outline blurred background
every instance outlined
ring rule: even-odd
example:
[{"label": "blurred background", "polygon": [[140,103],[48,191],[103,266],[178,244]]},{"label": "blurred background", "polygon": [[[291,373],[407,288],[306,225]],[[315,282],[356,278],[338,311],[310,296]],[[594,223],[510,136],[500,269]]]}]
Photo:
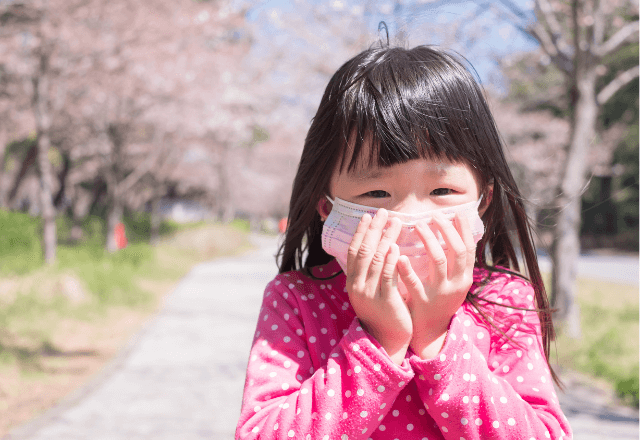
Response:
[{"label": "blurred background", "polygon": [[[613,389],[626,405],[638,406],[638,0],[400,0],[260,1],[238,0],[0,0],[0,415],[0,434],[44,410],[95,373],[162,304],[162,297],[197,263],[249,249],[249,234],[278,234],[278,224],[287,214],[291,186],[307,130],[330,75],[350,57],[381,40],[398,45],[437,44],[464,54],[485,90],[507,150],[507,156],[530,210],[559,327],[557,360],[563,370],[578,372]],[[592,277],[599,270],[613,276]]]}]

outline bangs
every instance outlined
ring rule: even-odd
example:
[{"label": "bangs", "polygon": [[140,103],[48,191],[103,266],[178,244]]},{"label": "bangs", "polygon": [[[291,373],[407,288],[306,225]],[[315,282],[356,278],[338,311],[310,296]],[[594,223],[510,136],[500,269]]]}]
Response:
[{"label": "bangs", "polygon": [[333,124],[341,150],[340,172],[349,172],[362,167],[386,167],[416,159],[445,159],[452,162],[466,161],[475,167],[478,161],[478,120],[478,100],[484,102],[474,78],[454,56],[435,49],[423,46],[408,50],[397,48],[381,52],[373,50],[361,54],[361,59],[344,66],[335,74],[343,77],[332,83],[340,85],[332,94],[338,102]]}]

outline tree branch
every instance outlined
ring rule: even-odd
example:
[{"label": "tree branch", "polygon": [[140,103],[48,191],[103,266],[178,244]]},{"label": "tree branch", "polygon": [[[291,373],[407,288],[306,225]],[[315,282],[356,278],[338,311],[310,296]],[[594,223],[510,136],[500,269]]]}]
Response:
[{"label": "tree branch", "polygon": [[[482,14],[491,8],[491,4],[486,2],[480,3],[476,1],[476,10],[471,14],[459,21],[454,33],[455,37],[458,41],[462,41],[465,39],[462,35],[464,28],[467,24],[477,20]],[[469,50],[469,44],[473,44],[473,39],[467,39],[466,45]]]},{"label": "tree branch", "polygon": [[[514,16],[518,19],[524,19],[524,12],[517,7],[511,0],[499,0],[508,10],[513,16],[508,16],[497,7],[494,9],[499,16],[502,16],[525,35],[531,38],[539,44],[543,50],[560,70],[567,74],[572,71],[573,65],[569,57],[569,54],[559,49],[557,42],[552,37],[551,32],[546,29],[540,21],[531,22],[523,24],[517,22],[513,17]],[[554,22],[557,23],[554,18]]]},{"label": "tree branch", "polygon": [[513,14],[517,16],[521,19],[526,19],[526,13],[511,1],[509,0],[500,0],[501,3],[510,10]]},{"label": "tree branch", "polygon": [[616,92],[627,84],[631,81],[639,76],[639,66],[636,66],[621,73],[602,89],[597,95],[597,102],[601,105],[605,104]]},{"label": "tree branch", "polygon": [[548,32],[540,23],[531,26],[528,31],[539,43],[544,51],[558,68],[565,73],[568,74],[573,70],[573,64],[567,54],[559,50],[557,44],[552,39]]},{"label": "tree branch", "polygon": [[555,15],[550,4],[547,0],[536,0],[535,4],[535,8],[544,20],[546,27],[539,23],[536,27],[536,32],[540,35],[545,34],[543,38],[548,39],[549,43],[553,46],[555,53],[550,53],[543,45],[543,48],[552,59],[555,65],[568,74],[573,70],[573,64],[571,60],[571,54],[569,50],[569,46],[565,40],[562,27]]},{"label": "tree branch", "polygon": [[[573,69],[573,64],[571,61],[570,54],[567,50],[567,45],[563,37],[562,27],[557,20],[549,3],[548,0],[536,0],[535,7],[538,17],[536,22],[528,24],[525,28],[519,27],[523,31],[536,39],[544,51],[558,68],[568,75]],[[516,6],[512,4],[511,0],[501,0],[502,4],[507,5],[514,14],[519,15]]]},{"label": "tree branch", "polygon": [[160,155],[161,149],[162,148],[158,148],[154,154],[149,155],[147,159],[141,164],[123,180],[117,184],[115,194],[124,194],[148,172],[153,166]]},{"label": "tree branch", "polygon": [[619,30],[604,43],[593,48],[593,54],[600,57],[603,57],[619,48],[627,39],[639,31],[639,22],[635,21],[626,25]]},{"label": "tree branch", "polygon": [[564,52],[559,44],[563,38],[563,33],[562,28],[560,24],[557,20],[554,14],[551,6],[547,0],[537,0],[535,4],[538,11],[542,14],[543,18],[549,29],[551,34],[550,36],[559,52]]},{"label": "tree branch", "polygon": [[604,39],[605,27],[606,24],[604,8],[605,10],[605,0],[598,1],[598,3],[593,15],[594,20],[593,29],[593,40],[592,44],[597,47],[597,46],[601,45]]},{"label": "tree branch", "polygon": [[[526,24],[522,24],[516,21],[516,19],[521,18],[518,14],[522,12],[518,10],[516,6],[508,0],[501,0],[501,4],[502,2],[512,14],[510,16],[498,7],[492,4],[492,8],[493,12],[497,14],[499,18],[502,18],[509,22],[525,36],[538,43],[542,44],[540,40],[530,29],[531,25],[527,25],[525,20],[521,20]],[[481,5],[476,0],[476,4]],[[517,17],[514,19],[513,14]]]}]

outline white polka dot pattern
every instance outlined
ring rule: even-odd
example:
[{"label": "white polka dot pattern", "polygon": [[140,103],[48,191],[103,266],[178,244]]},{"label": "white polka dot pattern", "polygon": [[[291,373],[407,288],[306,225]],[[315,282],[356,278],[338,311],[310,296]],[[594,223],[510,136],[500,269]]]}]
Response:
[{"label": "white polka dot pattern", "polygon": [[[435,360],[422,360],[410,353],[402,366],[395,365],[361,326],[348,300],[343,273],[328,281],[316,281],[297,272],[290,272],[278,276],[266,289],[249,361],[243,404],[236,437],[244,439],[308,438],[313,439],[362,439],[443,438],[451,439],[504,438],[559,438],[564,430],[566,438],[571,438],[571,430],[559,408],[541,346],[539,323],[535,312],[522,312],[516,308],[533,307],[533,288],[519,278],[496,273],[480,295],[505,307],[490,305],[482,310],[510,337],[511,341],[485,322],[470,304],[464,303],[452,320],[445,344]],[[313,269],[316,276],[326,278],[339,271],[339,266],[333,261],[322,267]],[[475,269],[474,280],[478,281],[487,273]],[[546,413],[544,425],[536,413]],[[537,403],[534,409],[528,402],[530,397]]]}]

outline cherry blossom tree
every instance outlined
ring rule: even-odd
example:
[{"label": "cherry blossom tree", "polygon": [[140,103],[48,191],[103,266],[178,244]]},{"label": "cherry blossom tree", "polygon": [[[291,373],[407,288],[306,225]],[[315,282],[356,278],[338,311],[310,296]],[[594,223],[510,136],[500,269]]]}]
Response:
[{"label": "cherry blossom tree", "polygon": [[[58,81],[63,75],[66,65],[66,48],[56,36],[61,26],[57,16],[49,13],[45,3],[36,1],[3,5],[6,26],[3,41],[16,51],[3,51],[2,65],[14,67],[14,71],[9,75],[17,77],[17,82],[21,83],[30,105],[25,110],[33,113],[34,129],[36,136],[35,145],[26,156],[27,160],[36,163],[39,179],[39,203],[40,213],[43,220],[43,242],[45,260],[49,265],[55,261],[57,239],[53,201],[54,182],[52,165],[50,159],[52,129],[54,118],[64,104],[66,89],[65,81]],[[22,38],[22,43],[17,43],[18,38]],[[17,35],[20,28],[23,35]]]},{"label": "cherry blossom tree", "polygon": [[599,147],[596,136],[598,116],[602,107],[614,94],[631,81],[638,80],[638,65],[618,72],[606,83],[601,82],[615,54],[631,45],[637,45],[638,33],[638,5],[636,1],[610,0],[535,0],[535,20],[530,20],[527,14],[509,0],[501,2],[508,7],[505,13],[518,27],[538,42],[548,61],[552,63],[563,76],[563,93],[566,98],[566,112],[569,123],[569,139],[563,150],[565,157],[560,170],[560,178],[556,190],[556,204],[558,212],[555,223],[552,251],[553,266],[552,279],[552,305],[558,309],[558,318],[566,323],[566,328],[569,334],[577,338],[580,334],[578,309],[575,303],[575,284],[577,260],[580,249],[579,236],[581,212],[581,195],[587,183],[588,156],[591,150]]},{"label": "cherry blossom tree", "polygon": [[[248,137],[252,126],[252,97],[244,92],[236,80],[242,58],[251,43],[244,29],[244,11],[232,9],[229,2],[201,3],[189,0],[136,2],[123,0],[109,2],[62,0],[25,0],[1,4],[3,25],[0,35],[0,64],[4,69],[0,81],[0,110],[12,123],[0,124],[2,149],[9,140],[20,140],[35,132],[37,148],[25,143],[13,143],[27,151],[4,156],[14,162],[21,160],[11,173],[2,172],[1,192],[15,197],[34,167],[40,174],[40,212],[47,225],[55,224],[55,200],[61,210],[70,204],[74,220],[73,236],[77,238],[81,219],[97,204],[106,204],[108,231],[119,221],[126,206],[142,206],[144,195],[157,200],[161,188],[188,188],[184,194],[210,193],[209,200],[218,200],[219,185],[211,184],[212,179],[200,179],[185,186],[180,182],[191,178],[184,160],[194,143],[204,144],[205,155],[212,158],[227,145],[239,145]],[[55,231],[45,226],[45,248],[48,262],[53,260],[48,243],[55,245]],[[216,169],[210,162],[207,174],[216,174]],[[52,154],[60,159],[56,165],[51,162]],[[151,181],[157,183],[153,191],[148,190]],[[226,164],[217,164],[218,169],[227,170]],[[18,125],[26,128],[11,132]],[[112,248],[112,240],[107,240],[107,247]],[[222,157],[222,162],[234,159]]]}]

